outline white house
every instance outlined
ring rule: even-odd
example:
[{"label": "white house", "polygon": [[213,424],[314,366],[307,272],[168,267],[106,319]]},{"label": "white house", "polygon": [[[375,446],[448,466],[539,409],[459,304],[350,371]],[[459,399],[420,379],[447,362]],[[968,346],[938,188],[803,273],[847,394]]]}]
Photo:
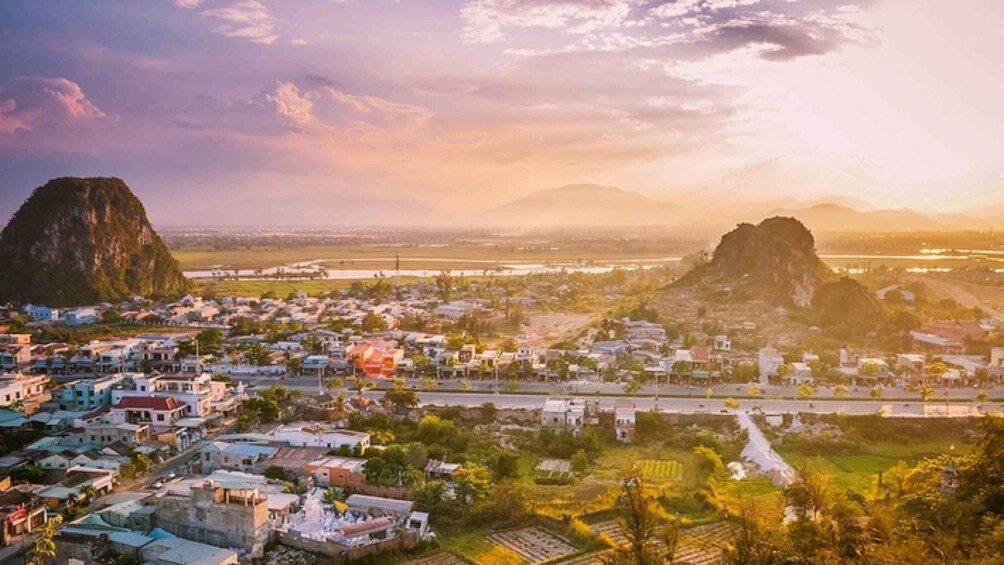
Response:
[{"label": "white house", "polygon": [[758,354],[758,363],[761,383],[766,383],[769,376],[777,376],[780,368],[785,361],[775,348],[761,348]]},{"label": "white house", "polygon": [[295,447],[325,447],[333,449],[344,447],[367,449],[370,445],[370,434],[363,432],[341,429],[322,423],[300,423],[280,426],[270,434],[278,442],[282,442]]}]

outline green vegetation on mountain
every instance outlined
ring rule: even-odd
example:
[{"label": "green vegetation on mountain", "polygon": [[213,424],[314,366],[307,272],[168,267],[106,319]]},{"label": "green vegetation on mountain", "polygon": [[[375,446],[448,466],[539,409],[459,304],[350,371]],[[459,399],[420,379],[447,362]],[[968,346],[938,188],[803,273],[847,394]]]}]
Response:
[{"label": "green vegetation on mountain", "polygon": [[816,291],[823,283],[832,279],[833,274],[816,254],[814,237],[797,219],[784,217],[772,217],[764,220],[756,225],[745,223],[723,236],[710,261],[700,264],[674,284],[679,287],[692,286],[728,286],[734,295],[763,300],[781,305],[809,306]]},{"label": "green vegetation on mountain", "polygon": [[837,280],[825,283],[819,286],[813,299],[813,308],[818,324],[823,327],[833,327],[838,326],[851,331],[872,331],[882,323],[882,311],[877,301],[859,281],[846,277]]},{"label": "green vegetation on mountain", "polygon": [[14,215],[0,235],[0,300],[16,302],[32,302],[58,306],[121,300],[137,295],[159,298],[179,295],[190,289],[190,284],[149,222],[142,204],[122,180],[114,178],[76,178],[66,177],[52,180],[36,190]]}]

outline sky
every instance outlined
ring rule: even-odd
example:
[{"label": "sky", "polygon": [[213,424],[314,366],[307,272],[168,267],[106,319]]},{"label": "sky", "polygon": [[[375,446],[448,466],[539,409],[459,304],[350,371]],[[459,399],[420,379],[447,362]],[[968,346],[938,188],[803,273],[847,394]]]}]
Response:
[{"label": "sky", "polygon": [[35,187],[58,175],[122,177],[145,203],[150,217],[158,225],[332,225],[466,223],[476,213],[541,189],[577,183],[607,184],[673,202],[757,201],[790,196],[804,201],[830,194],[858,198],[880,207],[953,212],[1004,203],[1004,110],[1004,3],[979,0],[170,0],[6,0],[0,4],[0,218],[7,218]]}]

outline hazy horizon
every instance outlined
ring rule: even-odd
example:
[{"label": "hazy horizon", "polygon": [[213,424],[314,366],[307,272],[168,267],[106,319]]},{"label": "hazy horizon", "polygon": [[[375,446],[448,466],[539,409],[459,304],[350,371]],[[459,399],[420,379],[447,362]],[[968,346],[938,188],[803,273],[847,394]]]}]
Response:
[{"label": "hazy horizon", "polygon": [[5,2],[0,9],[0,220],[4,223],[34,188],[57,176],[118,176],[138,194],[155,224],[169,226],[476,225],[478,213],[545,189],[584,183],[612,186],[691,209],[697,202],[813,201],[835,196],[862,201],[878,209],[912,209],[927,213],[970,212],[1004,203],[1004,166],[996,148],[1004,130],[1000,114],[1004,5],[973,2],[714,0],[470,0],[443,2],[332,0],[162,0],[154,2]]}]

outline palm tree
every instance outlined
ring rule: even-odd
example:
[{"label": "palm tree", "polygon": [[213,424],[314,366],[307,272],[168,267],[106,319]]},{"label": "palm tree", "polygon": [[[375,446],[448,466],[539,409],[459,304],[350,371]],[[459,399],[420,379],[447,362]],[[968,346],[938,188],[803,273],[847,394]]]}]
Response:
[{"label": "palm tree", "polygon": [[359,406],[363,405],[365,401],[364,392],[374,388],[374,383],[363,376],[357,376],[352,379],[352,388],[356,393]]},{"label": "palm tree", "polygon": [[348,415],[348,408],[344,392],[339,392],[336,397],[332,405],[331,412],[331,418],[335,423],[337,428],[344,428]]},{"label": "palm tree", "polygon": [[79,490],[79,494],[82,501],[89,502],[93,499],[96,492],[95,488],[91,485],[85,485]]}]

